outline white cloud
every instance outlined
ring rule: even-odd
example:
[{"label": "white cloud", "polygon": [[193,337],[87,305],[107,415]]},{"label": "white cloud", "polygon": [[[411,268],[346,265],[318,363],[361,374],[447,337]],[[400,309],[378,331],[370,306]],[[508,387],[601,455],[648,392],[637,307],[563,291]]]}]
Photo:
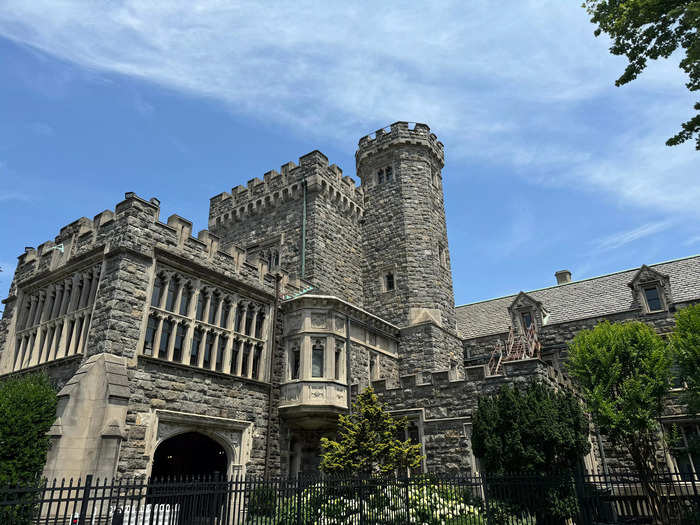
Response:
[{"label": "white cloud", "polygon": [[601,252],[615,250],[625,245],[656,234],[666,230],[673,226],[673,221],[667,220],[652,222],[630,230],[616,233],[599,239],[594,243],[597,250]]},{"label": "white cloud", "polygon": [[[695,182],[698,155],[689,147],[669,149],[662,144],[691,113],[691,101],[675,62],[656,63],[631,87],[617,89],[611,86],[624,67],[624,59],[609,55],[605,39],[595,39],[585,11],[576,3],[545,0],[500,3],[433,2],[419,7],[405,3],[352,2],[343,4],[302,1],[292,3],[171,0],[145,3],[132,0],[86,4],[80,1],[10,0],[0,5],[0,34],[87,67],[140,77],[169,87],[219,99],[236,112],[308,135],[312,139],[334,140],[350,149],[360,135],[398,119],[429,122],[446,145],[448,154],[464,163],[476,160],[509,166],[515,173],[543,184],[579,186],[605,192],[627,203],[648,205],[663,211],[697,213],[700,188]],[[623,120],[630,132],[615,134],[606,119]],[[136,107],[148,114],[153,108],[136,100]]]}]

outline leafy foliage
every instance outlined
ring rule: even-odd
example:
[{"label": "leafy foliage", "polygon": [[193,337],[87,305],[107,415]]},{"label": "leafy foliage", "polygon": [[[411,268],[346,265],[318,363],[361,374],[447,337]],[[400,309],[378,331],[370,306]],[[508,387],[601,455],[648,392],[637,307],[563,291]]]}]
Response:
[{"label": "leafy foliage", "polygon": [[40,478],[46,459],[51,440],[45,435],[55,420],[57,400],[55,392],[51,385],[47,376],[38,374],[12,378],[0,382],[0,487],[15,486],[23,486],[27,491],[16,493],[17,505],[0,508],[0,523],[11,523],[22,525],[31,523],[36,509],[34,499],[35,493],[33,489],[41,486],[43,482]]},{"label": "leafy foliage", "polygon": [[508,472],[537,472],[569,470],[576,467],[581,459],[591,449],[588,440],[588,422],[576,398],[570,392],[556,392],[542,383],[531,383],[523,390],[504,385],[496,396],[481,398],[473,421],[472,442],[474,453],[480,459],[483,470],[490,474],[502,474]]},{"label": "leafy foliage", "polygon": [[[685,55],[678,66],[689,76],[689,81],[686,85],[690,91],[697,91],[700,87],[700,39],[698,35],[700,24],[700,0],[585,0],[583,5],[592,17],[591,21],[598,26],[594,35],[607,34],[614,40],[610,49],[611,54],[626,56],[629,62],[623,74],[616,81],[617,86],[623,85],[635,79],[645,68],[649,59],[667,58],[678,49],[682,49]],[[667,141],[667,145],[676,145],[686,141],[696,135],[696,149],[700,150],[700,112],[682,125],[681,131]],[[700,111],[700,101],[693,107]]]},{"label": "leafy foliage", "polygon": [[686,385],[685,401],[688,405],[688,413],[700,413],[700,303],[680,310],[676,315],[676,326],[672,338],[672,342],[675,353],[675,358],[680,370],[680,378]]},{"label": "leafy foliage", "polygon": [[608,436],[612,444],[627,451],[640,472],[653,470],[655,444],[659,429],[657,419],[663,412],[663,401],[670,388],[670,368],[672,359],[670,349],[651,327],[641,322],[611,323],[606,321],[597,325],[594,329],[579,332],[569,346],[569,372],[581,387],[594,421],[602,433]]},{"label": "leafy foliage", "polygon": [[[590,449],[588,438],[588,422],[578,401],[570,392],[557,392],[542,383],[531,382],[522,390],[506,385],[494,396],[481,398],[473,421],[472,436],[472,446],[475,455],[480,458],[481,465],[487,476],[487,484],[504,509],[517,509],[522,515],[533,514],[538,515],[538,523],[560,523],[577,512],[577,502],[570,476],[560,474],[573,471]],[[492,478],[509,472],[541,474],[548,482],[541,485],[542,497],[534,499],[521,490],[503,490],[509,481]],[[549,474],[554,472],[561,473],[557,476]]]},{"label": "leafy foliage", "polygon": [[46,375],[35,374],[27,376],[8,379],[0,383],[0,485],[30,485],[42,472],[51,440],[46,434],[55,420],[57,400],[55,392]]},{"label": "leafy foliage", "polygon": [[385,409],[372,389],[367,387],[358,397],[353,406],[353,411],[348,415],[340,415],[338,423],[338,441],[321,438],[321,445],[324,450],[320,467],[321,472],[339,474],[352,475],[391,474],[403,469],[418,467],[422,460],[421,445],[398,439],[404,433],[406,426],[406,418],[393,418]]}]

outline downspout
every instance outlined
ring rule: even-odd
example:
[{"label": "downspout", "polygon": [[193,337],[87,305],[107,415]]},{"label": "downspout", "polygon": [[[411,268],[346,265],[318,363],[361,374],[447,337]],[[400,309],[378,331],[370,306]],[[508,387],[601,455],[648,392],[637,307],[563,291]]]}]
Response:
[{"label": "downspout", "polygon": [[302,182],[303,192],[303,199],[302,222],[302,234],[301,257],[301,278],[304,279],[305,277],[305,268],[306,246],[306,233],[307,211],[307,186],[306,175],[304,172],[304,178]]},{"label": "downspout", "polygon": [[275,276],[275,294],[274,309],[272,319],[272,337],[270,355],[270,373],[268,393],[268,421],[267,428],[265,457],[264,468],[264,478],[268,480],[269,474],[270,450],[271,420],[272,420],[273,398],[273,378],[277,340],[276,333],[279,304],[280,286],[282,275],[278,272]]},{"label": "downspout", "polygon": [[346,372],[347,394],[347,402],[349,413],[352,414],[351,391],[351,350],[350,327],[350,320],[349,316],[346,316]]}]

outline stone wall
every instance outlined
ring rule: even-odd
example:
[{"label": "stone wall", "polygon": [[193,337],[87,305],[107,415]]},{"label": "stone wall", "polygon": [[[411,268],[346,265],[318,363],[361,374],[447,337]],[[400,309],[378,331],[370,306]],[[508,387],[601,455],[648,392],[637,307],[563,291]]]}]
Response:
[{"label": "stone wall", "polygon": [[[264,180],[252,179],[246,188],[239,186],[233,189],[231,194],[223,193],[212,198],[210,206],[210,229],[221,237],[225,244],[233,243],[254,250],[277,245],[281,251],[280,261],[282,268],[311,282],[317,289],[360,305],[362,301],[362,283],[357,273],[361,258],[359,221],[362,215],[362,192],[350,177],[344,176],[337,166],[328,164],[328,160],[321,152],[315,151],[299,158],[299,166],[289,163],[282,166],[281,173],[271,172],[265,174]],[[306,196],[305,252],[302,254],[304,198]],[[302,276],[302,255],[304,259],[304,271]]]},{"label": "stone wall", "polygon": [[468,375],[466,380],[450,381],[448,371],[416,376],[401,376],[399,388],[387,388],[386,381],[375,381],[373,386],[381,401],[387,404],[393,414],[415,418],[422,427],[422,433],[427,471],[432,472],[463,474],[474,471],[474,462],[470,444],[471,419],[477,407],[479,396],[495,394],[503,384],[523,384],[532,380],[541,381],[557,388],[569,388],[565,380],[545,363],[536,359],[506,363],[504,375],[485,377],[483,366],[467,368],[464,372]]}]

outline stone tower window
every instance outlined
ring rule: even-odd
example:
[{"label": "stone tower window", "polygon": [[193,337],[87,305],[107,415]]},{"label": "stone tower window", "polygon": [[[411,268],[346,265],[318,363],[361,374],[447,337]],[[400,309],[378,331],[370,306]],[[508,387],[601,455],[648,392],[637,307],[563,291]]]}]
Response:
[{"label": "stone tower window", "polygon": [[196,310],[196,320],[201,321],[203,320],[204,311],[205,307],[206,297],[205,293],[203,291],[199,293],[198,298]]},{"label": "stone tower window", "polygon": [[161,297],[163,288],[163,282],[161,277],[156,277],[153,288],[152,296],[151,301],[151,306],[158,307],[160,306]]},{"label": "stone tower window", "polygon": [[172,277],[169,284],[167,294],[166,304],[165,309],[169,311],[174,311],[178,284],[176,278]]},{"label": "stone tower window", "polygon": [[324,373],[324,362],[325,346],[321,339],[315,339],[312,349],[312,378],[318,378],[323,377]]},{"label": "stone tower window", "polygon": [[189,308],[192,295],[192,290],[190,286],[183,286],[182,294],[180,303],[179,314],[185,316],[187,316],[189,312]]},{"label": "stone tower window", "polygon": [[289,361],[290,379],[293,380],[299,379],[300,371],[300,348],[299,343],[295,341],[292,344],[289,354]]},{"label": "stone tower window", "polygon": [[392,168],[391,166],[387,166],[389,167],[385,168],[385,172],[386,182],[390,182],[391,181],[393,176]]},{"label": "stone tower window", "polygon": [[194,364],[198,363],[199,350],[203,336],[203,332],[199,329],[195,329],[193,335],[191,349],[190,358],[190,362]]},{"label": "stone tower window", "polygon": [[343,341],[336,341],[335,351],[334,370],[334,380],[341,380],[342,361],[344,345]]},{"label": "stone tower window", "polygon": [[393,272],[389,272],[385,274],[384,282],[385,286],[385,291],[391,291],[395,290],[395,278]]},{"label": "stone tower window", "polygon": [[178,362],[182,362],[182,351],[184,347],[184,341],[186,334],[186,330],[185,326],[181,325],[178,327],[174,345],[173,350],[173,361]]},{"label": "stone tower window", "polygon": [[146,335],[144,345],[144,355],[152,355],[153,351],[153,347],[155,336],[157,330],[158,324],[158,319],[153,315],[149,317]]},{"label": "stone tower window", "polygon": [[377,184],[382,184],[384,181],[384,171],[380,169],[377,173]]}]

